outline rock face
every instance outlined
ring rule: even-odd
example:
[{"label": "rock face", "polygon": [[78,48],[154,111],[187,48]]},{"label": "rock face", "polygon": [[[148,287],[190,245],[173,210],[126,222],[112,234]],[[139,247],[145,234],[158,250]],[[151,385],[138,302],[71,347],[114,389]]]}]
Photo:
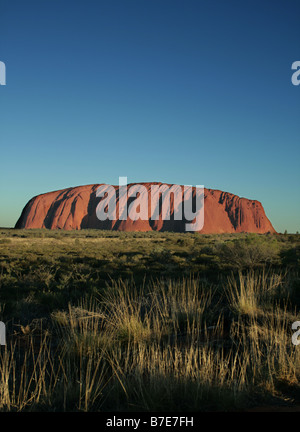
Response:
[{"label": "rock face", "polygon": [[[161,207],[158,221],[150,218],[146,220],[132,220],[128,218],[124,220],[108,220],[102,221],[97,218],[96,209],[101,199],[96,196],[96,192],[100,184],[75,187],[39,195],[31,199],[24,208],[15,228],[39,228],[73,230],[89,228],[126,231],[152,231],[150,230],[184,232],[186,220],[173,220],[172,215],[173,205],[171,200],[171,215],[170,220],[163,220],[161,216]],[[209,189],[204,189],[204,227],[200,232],[204,234],[213,233],[229,233],[240,232],[263,233],[275,233],[273,226],[266,216],[263,208],[260,202],[239,197],[230,193]],[[151,185],[161,185],[161,183],[142,183],[150,194]],[[118,186],[114,186],[117,198],[117,212],[119,207]],[[131,203],[136,198],[129,198]],[[133,185],[127,185],[127,190]]]}]

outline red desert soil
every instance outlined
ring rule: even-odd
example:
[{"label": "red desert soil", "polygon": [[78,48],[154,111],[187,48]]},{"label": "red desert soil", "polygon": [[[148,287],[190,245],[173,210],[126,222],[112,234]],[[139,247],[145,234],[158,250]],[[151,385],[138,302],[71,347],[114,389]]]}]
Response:
[{"label": "red desert soil", "polygon": [[[141,183],[146,187],[149,198],[149,205],[148,209],[149,219],[133,221],[129,217],[125,220],[101,221],[96,217],[96,208],[101,199],[95,196],[99,184],[80,186],[38,195],[30,200],[26,205],[17,223],[15,228],[40,228],[74,230],[86,228],[107,229],[125,231],[167,231],[184,232],[187,220],[172,220],[172,204],[171,205],[171,220],[162,220],[160,207],[160,216],[158,220],[150,220],[150,191],[151,185],[161,185],[161,183]],[[204,226],[200,233],[206,234],[213,233],[230,233],[241,232],[264,233],[275,233],[273,226],[267,217],[261,203],[255,200],[251,200],[218,190],[204,189]],[[114,186],[117,197],[116,207],[118,212],[119,205],[118,196],[118,186]],[[129,184],[128,189],[135,184]],[[174,201],[171,193],[171,203]]]}]

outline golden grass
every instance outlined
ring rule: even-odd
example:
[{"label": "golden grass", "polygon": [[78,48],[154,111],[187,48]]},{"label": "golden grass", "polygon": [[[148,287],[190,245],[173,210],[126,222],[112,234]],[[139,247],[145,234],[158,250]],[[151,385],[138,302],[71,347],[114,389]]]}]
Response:
[{"label": "golden grass", "polygon": [[219,303],[215,301],[216,290],[193,277],[172,281],[157,280],[138,288],[124,280],[113,281],[101,298],[85,299],[76,304],[52,314],[51,331],[26,332],[12,344],[0,349],[0,409],[4,411],[41,409],[65,411],[72,410],[86,411],[107,409],[159,411],[178,410],[230,409],[241,406],[244,397],[259,390],[273,396],[277,394],[277,383],[282,382],[299,387],[300,369],[300,350],[291,343],[291,324],[296,316],[289,311],[287,306],[274,302],[274,290],[284,282],[283,277],[263,272],[257,275],[251,271],[245,274],[240,273],[237,279],[230,277],[225,288],[228,309],[232,314],[231,324],[225,328],[222,313],[218,313]]},{"label": "golden grass", "polygon": [[257,272],[253,270],[248,271],[244,274],[240,270],[237,278],[232,274],[229,278],[225,290],[229,305],[233,311],[241,314],[256,315],[261,309],[262,304],[264,300],[270,301],[270,298],[276,293],[278,289],[283,283],[284,278],[283,275],[272,272],[269,272],[264,270]]}]

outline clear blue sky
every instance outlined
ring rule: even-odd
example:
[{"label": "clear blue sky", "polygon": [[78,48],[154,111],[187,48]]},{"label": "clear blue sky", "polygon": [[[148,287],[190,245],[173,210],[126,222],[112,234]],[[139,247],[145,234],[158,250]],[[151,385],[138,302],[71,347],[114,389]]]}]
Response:
[{"label": "clear blue sky", "polygon": [[41,193],[73,186],[96,183],[118,184],[119,176],[127,176],[129,182],[156,181],[204,186],[219,189],[261,201],[276,230],[300,231],[300,169],[300,88],[291,84],[291,63],[300,60],[300,2],[296,0],[128,0],[0,0],[0,60],[7,64],[7,86],[0,86],[0,226],[14,226],[24,206],[31,197]]}]

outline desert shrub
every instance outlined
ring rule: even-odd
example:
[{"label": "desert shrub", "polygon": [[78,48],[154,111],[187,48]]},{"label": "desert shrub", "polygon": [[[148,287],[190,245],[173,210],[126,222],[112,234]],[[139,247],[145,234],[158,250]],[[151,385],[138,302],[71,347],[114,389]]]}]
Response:
[{"label": "desert shrub", "polygon": [[300,264],[300,245],[298,244],[297,244],[292,247],[290,247],[281,251],[281,257],[282,261],[285,266],[295,267],[299,268]]},{"label": "desert shrub", "polygon": [[172,258],[172,255],[170,250],[162,246],[155,246],[155,247],[150,253],[150,259],[155,262],[162,263],[170,262]]},{"label": "desert shrub", "polygon": [[231,267],[239,269],[247,268],[252,269],[259,266],[278,262],[279,254],[280,249],[276,240],[268,241],[264,238],[257,235],[250,235],[244,239],[236,239],[220,245],[217,251],[217,253],[222,263]]}]

